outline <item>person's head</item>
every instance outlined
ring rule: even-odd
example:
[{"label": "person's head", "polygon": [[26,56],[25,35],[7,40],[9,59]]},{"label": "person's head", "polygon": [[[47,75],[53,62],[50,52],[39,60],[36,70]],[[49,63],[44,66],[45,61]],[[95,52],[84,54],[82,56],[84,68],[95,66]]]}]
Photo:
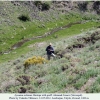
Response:
[{"label": "person's head", "polygon": [[49,46],[52,46],[52,43],[49,43]]}]

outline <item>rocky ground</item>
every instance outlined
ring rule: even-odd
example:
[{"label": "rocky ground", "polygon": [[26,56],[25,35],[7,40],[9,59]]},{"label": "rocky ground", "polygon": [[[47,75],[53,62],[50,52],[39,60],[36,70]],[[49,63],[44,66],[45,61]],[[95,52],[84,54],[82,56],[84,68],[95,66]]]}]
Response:
[{"label": "rocky ground", "polygon": [[[100,14],[100,2],[98,1],[89,1],[91,2],[85,1],[75,1],[77,2],[73,1],[74,2],[70,1],[54,1],[49,3],[50,7],[50,9],[48,10],[46,9],[42,10],[42,4],[38,4],[38,5],[37,7],[34,1],[0,1],[0,16],[1,22],[0,20],[0,25],[2,25],[2,23],[6,23],[10,25],[14,25],[12,24],[16,23],[17,19],[16,16],[17,18],[20,14],[24,14],[25,13],[29,15],[32,21],[33,20],[35,19],[41,21],[47,20],[47,21],[53,20],[51,19],[51,15],[55,17],[53,18],[57,18],[59,17],[59,13],[65,13],[73,11],[84,12],[88,13],[90,12],[94,14]],[[44,12],[42,16],[40,13],[42,12]],[[46,18],[47,15],[47,19]]]}]

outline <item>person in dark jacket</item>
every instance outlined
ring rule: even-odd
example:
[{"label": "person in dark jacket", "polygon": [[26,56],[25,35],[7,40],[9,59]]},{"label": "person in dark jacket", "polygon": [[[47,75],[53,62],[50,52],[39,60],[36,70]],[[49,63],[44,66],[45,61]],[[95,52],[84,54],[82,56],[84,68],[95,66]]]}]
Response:
[{"label": "person in dark jacket", "polygon": [[48,60],[50,60],[51,57],[55,57],[54,51],[54,47],[53,49],[51,42],[48,47],[47,45],[47,48],[46,48]]}]

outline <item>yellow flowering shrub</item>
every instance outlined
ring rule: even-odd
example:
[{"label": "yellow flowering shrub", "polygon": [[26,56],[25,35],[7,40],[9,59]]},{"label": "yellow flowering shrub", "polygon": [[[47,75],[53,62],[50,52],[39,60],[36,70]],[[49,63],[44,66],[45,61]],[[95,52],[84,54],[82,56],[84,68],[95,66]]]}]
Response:
[{"label": "yellow flowering shrub", "polygon": [[29,65],[33,65],[46,63],[48,61],[44,58],[39,56],[38,57],[34,56],[32,58],[28,58],[24,63],[24,65],[25,69],[29,67]]}]

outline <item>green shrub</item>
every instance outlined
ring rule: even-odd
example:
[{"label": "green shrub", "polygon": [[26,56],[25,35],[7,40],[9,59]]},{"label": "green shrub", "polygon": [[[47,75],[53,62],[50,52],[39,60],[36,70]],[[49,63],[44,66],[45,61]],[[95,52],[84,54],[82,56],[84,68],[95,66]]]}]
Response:
[{"label": "green shrub", "polygon": [[96,81],[100,84],[100,75],[98,76]]},{"label": "green shrub", "polygon": [[87,73],[85,74],[84,75],[85,78],[88,79],[92,77],[97,77],[98,73],[98,69],[93,68],[89,68],[91,69],[88,69]]},{"label": "green shrub", "polygon": [[80,77],[80,75],[76,74],[72,74],[72,75],[68,77],[68,84],[72,84],[76,82]]},{"label": "green shrub", "polygon": [[79,89],[86,83],[87,79],[86,79],[82,77],[82,78],[79,79],[74,85],[75,88],[78,89]]},{"label": "green shrub", "polygon": [[91,85],[91,86],[86,88],[86,92],[89,93],[99,93],[100,91],[100,74],[97,78],[96,76],[96,79],[94,83],[92,84]]},{"label": "green shrub", "polygon": [[18,19],[24,22],[29,21],[30,21],[30,17],[27,15],[22,14],[22,15],[19,16]]},{"label": "green shrub", "polygon": [[88,2],[82,2],[84,3],[79,3],[78,6],[80,10],[84,11],[88,10],[87,9]]},{"label": "green shrub", "polygon": [[42,6],[42,10],[49,10],[50,9],[50,5],[47,3],[43,3]]},{"label": "green shrub", "polygon": [[43,3],[40,1],[34,1],[34,4],[37,6]]},{"label": "green shrub", "polygon": [[49,10],[50,6],[50,4],[46,2],[42,3],[41,1],[35,1],[34,3],[40,10],[40,5],[41,7],[42,12],[44,10]]},{"label": "green shrub", "polygon": [[100,84],[97,82],[96,81],[93,85],[86,89],[86,92],[89,93],[99,93],[100,91]]},{"label": "green shrub", "polygon": [[93,7],[96,11],[97,10],[99,9],[100,1],[96,1],[95,3],[94,1]]}]

